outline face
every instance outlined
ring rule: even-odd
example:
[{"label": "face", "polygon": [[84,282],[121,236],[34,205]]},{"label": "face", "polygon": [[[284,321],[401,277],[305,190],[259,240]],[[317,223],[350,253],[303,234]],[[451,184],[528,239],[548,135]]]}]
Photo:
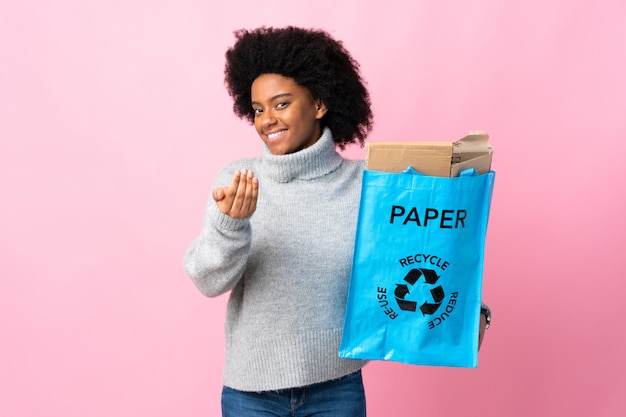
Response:
[{"label": "face", "polygon": [[318,100],[314,99],[308,89],[297,84],[293,79],[276,74],[264,74],[255,79],[251,87],[252,106],[254,110],[254,122],[256,130],[272,154],[281,155],[297,152],[314,144],[321,135],[321,119],[326,112],[326,106]]}]

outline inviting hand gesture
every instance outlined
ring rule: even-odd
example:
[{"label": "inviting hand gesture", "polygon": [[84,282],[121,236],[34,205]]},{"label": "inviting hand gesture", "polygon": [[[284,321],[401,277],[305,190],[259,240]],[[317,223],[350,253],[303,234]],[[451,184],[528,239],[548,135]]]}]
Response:
[{"label": "inviting hand gesture", "polygon": [[258,194],[258,180],[251,171],[245,169],[236,171],[229,186],[215,189],[213,192],[213,197],[221,212],[233,218],[244,218],[255,212]]}]

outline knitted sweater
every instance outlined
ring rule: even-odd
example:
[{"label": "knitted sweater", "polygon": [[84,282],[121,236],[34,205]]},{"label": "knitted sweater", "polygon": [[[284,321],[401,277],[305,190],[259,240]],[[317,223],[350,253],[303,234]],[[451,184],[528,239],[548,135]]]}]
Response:
[{"label": "knitted sweater", "polygon": [[336,151],[331,132],[326,128],[318,141],[309,148],[287,155],[272,155],[265,146],[263,157],[242,159],[229,164],[219,174],[214,187],[227,186],[236,169],[251,169],[259,180],[259,193],[256,212],[247,218],[234,219],[220,212],[213,200],[209,201],[201,233],[189,247],[184,260],[185,269],[200,291],[211,298],[230,291],[226,315],[225,331],[226,353],[223,381],[226,386],[243,391],[262,391],[298,387],[341,377],[361,368],[366,362],[339,358],[337,353],[341,337],[353,254],[353,249],[364,162],[346,160]]}]

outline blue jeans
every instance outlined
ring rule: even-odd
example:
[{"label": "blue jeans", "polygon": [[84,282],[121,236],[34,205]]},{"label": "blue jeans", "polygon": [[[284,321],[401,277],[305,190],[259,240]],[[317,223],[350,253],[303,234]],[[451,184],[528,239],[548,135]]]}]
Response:
[{"label": "blue jeans", "polygon": [[286,389],[276,391],[254,392],[245,392],[223,387],[222,396],[222,417],[229,417],[366,417],[366,403],[361,370],[338,379],[298,388]]}]

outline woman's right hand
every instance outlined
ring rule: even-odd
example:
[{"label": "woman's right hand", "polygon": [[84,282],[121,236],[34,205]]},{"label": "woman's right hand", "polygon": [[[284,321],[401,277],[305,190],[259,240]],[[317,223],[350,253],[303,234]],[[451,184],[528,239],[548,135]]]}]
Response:
[{"label": "woman's right hand", "polygon": [[258,180],[251,171],[245,169],[236,171],[229,186],[215,189],[212,194],[217,205],[221,212],[233,218],[244,218],[255,212],[258,194]]}]

